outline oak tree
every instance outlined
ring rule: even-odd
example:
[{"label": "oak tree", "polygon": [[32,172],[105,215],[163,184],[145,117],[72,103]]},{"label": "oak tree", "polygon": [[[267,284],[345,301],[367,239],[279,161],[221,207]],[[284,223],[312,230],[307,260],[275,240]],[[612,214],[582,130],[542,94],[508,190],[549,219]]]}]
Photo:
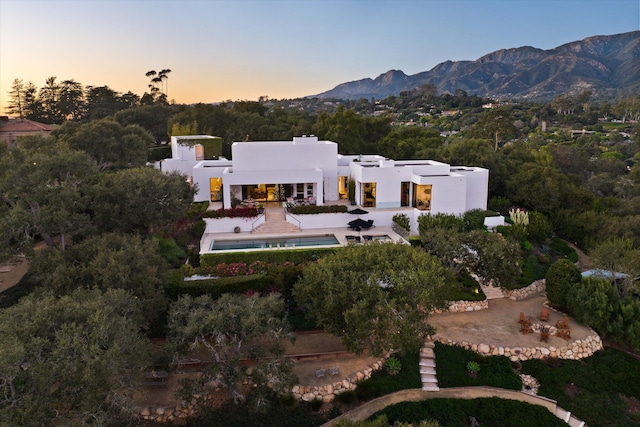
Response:
[{"label": "oak tree", "polygon": [[423,343],[426,336],[433,333],[433,329],[428,323],[428,315],[432,310],[445,304],[446,287],[443,269],[438,259],[420,249],[402,244],[373,242],[362,245],[351,245],[310,265],[294,288],[294,296],[298,305],[306,308],[308,317],[329,332],[341,338],[346,348],[357,353],[368,350],[375,355],[381,355],[390,350],[410,351],[419,348]]}]

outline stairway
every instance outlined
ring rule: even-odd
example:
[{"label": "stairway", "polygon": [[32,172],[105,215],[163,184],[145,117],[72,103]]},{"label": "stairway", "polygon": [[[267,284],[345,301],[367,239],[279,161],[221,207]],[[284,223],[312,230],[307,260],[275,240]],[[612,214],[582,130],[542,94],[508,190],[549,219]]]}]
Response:
[{"label": "stairway", "polygon": [[253,234],[288,234],[300,232],[300,229],[296,226],[287,222],[285,218],[285,212],[283,208],[279,207],[267,207],[265,210],[265,222],[252,231]]},{"label": "stairway", "polygon": [[485,293],[487,300],[494,299],[500,299],[504,298],[503,292],[502,292],[501,288],[492,286],[482,285],[481,284],[481,288],[484,293]]},{"label": "stairway", "polygon": [[439,388],[436,375],[436,366],[435,355],[433,350],[434,346],[433,342],[427,341],[420,354],[420,360],[419,364],[422,383],[422,390],[427,391],[439,391]]}]

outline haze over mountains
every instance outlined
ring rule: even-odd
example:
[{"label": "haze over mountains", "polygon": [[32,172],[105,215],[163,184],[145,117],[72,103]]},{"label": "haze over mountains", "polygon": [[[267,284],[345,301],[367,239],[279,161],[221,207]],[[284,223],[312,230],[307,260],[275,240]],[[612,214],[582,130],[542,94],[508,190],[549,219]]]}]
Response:
[{"label": "haze over mountains", "polygon": [[408,76],[400,70],[391,70],[373,79],[368,78],[341,84],[330,90],[310,97],[347,99],[372,98],[380,99],[427,84],[433,84],[437,89],[438,94],[453,93],[458,89],[464,90],[470,95],[500,99],[515,99],[537,101],[547,101],[563,93],[575,94],[587,89],[592,90],[592,98],[613,99],[640,93],[640,31],[606,36],[595,36],[562,45],[551,50],[544,50],[528,46],[499,50],[488,54],[474,61],[446,61],[427,71]]}]

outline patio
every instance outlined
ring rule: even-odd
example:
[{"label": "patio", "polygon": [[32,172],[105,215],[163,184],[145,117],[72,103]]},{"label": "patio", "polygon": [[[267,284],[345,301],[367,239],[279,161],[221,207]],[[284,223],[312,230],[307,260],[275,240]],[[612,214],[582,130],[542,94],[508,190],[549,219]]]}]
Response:
[{"label": "patio", "polygon": [[543,346],[548,347],[565,347],[571,343],[595,335],[593,330],[569,318],[569,323],[571,330],[571,340],[567,341],[556,335],[551,335],[546,343],[542,341],[539,333],[532,333],[524,334],[520,332],[520,325],[518,321],[521,311],[534,322],[554,326],[557,321],[561,321],[565,315],[550,308],[547,322],[540,322],[539,317],[547,297],[542,293],[520,301],[514,301],[507,299],[492,299],[489,304],[489,308],[485,310],[459,313],[450,312],[430,315],[430,322],[436,329],[438,338],[450,339],[456,342],[481,343],[501,347],[515,348],[519,347],[528,348]]}]

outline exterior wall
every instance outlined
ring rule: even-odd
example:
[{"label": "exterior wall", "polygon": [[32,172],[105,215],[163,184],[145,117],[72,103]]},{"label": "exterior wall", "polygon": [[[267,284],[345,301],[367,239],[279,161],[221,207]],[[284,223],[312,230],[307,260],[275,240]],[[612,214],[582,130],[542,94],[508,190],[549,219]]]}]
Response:
[{"label": "exterior wall", "polygon": [[[230,207],[232,197],[242,198],[240,194],[232,194],[232,189],[237,193],[240,186],[262,184],[312,184],[317,205],[339,199],[338,180],[339,176],[349,176],[356,181],[356,201],[362,203],[362,183],[375,182],[376,209],[401,209],[401,183],[406,182],[432,186],[431,211],[419,211],[411,216],[413,229],[413,221],[418,215],[443,212],[458,215],[475,208],[486,209],[488,193],[488,170],[474,167],[452,167],[448,164],[431,160],[395,161],[377,155],[347,156],[337,154],[337,144],[330,141],[318,141],[317,137],[297,137],[289,141],[237,142],[232,145],[233,160],[214,160],[196,161],[196,148],[177,143],[181,139],[202,139],[206,136],[172,137],[172,158],[162,161],[162,170],[166,172],[177,171],[186,175],[198,188],[194,201],[210,200],[210,178],[222,178],[224,207]],[[414,189],[410,185],[410,194]]]},{"label": "exterior wall", "polygon": [[441,213],[445,213],[457,215],[463,214],[466,210],[466,199],[467,187],[467,180],[465,176],[460,174],[453,174],[442,176],[414,176],[412,182],[425,185],[432,185],[431,210],[426,212],[432,214]]},{"label": "exterior wall", "polygon": [[211,197],[210,178],[222,178],[225,171],[232,166],[232,161],[222,160],[220,161],[204,161],[198,162],[196,166],[193,169],[193,183],[197,185],[197,191],[194,197],[194,201],[198,202],[205,201],[209,201]]},{"label": "exterior wall", "polygon": [[467,167],[461,168],[457,167],[453,168],[456,172],[467,177],[466,207],[466,211],[474,209],[487,209],[488,195],[489,170],[484,168],[474,167],[471,168]]},{"label": "exterior wall", "polygon": [[[171,141],[172,159],[177,159],[187,161],[197,161],[196,152],[196,146],[199,146],[204,154],[204,149],[201,144],[195,143],[197,140],[222,140],[218,137],[214,137],[207,135],[191,135],[187,136],[172,136]],[[190,141],[188,140],[194,141],[193,145],[189,145],[181,144],[180,141]]]}]

